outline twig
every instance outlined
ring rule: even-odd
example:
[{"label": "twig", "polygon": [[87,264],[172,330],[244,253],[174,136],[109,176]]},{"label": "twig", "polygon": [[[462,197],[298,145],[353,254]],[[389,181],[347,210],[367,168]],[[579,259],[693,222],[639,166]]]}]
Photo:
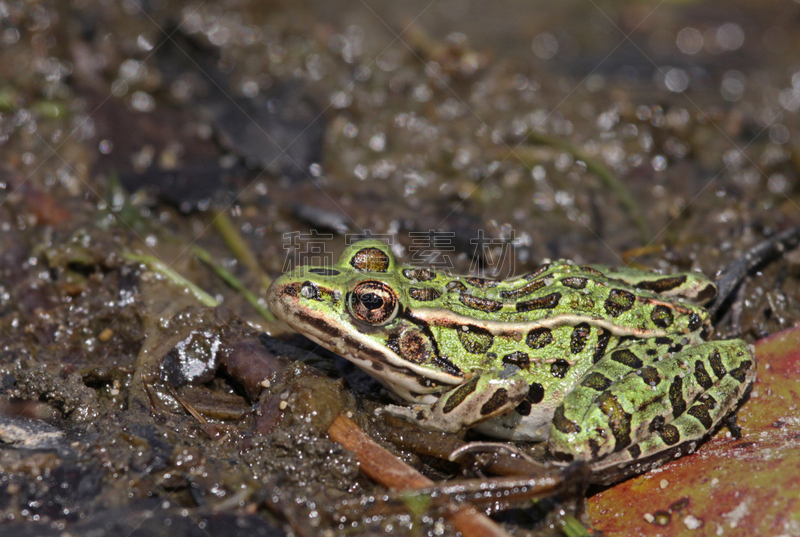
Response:
[{"label": "twig", "polygon": [[[361,469],[367,476],[386,487],[401,490],[425,489],[434,486],[434,482],[419,473],[395,457],[375,442],[351,420],[341,415],[330,425],[328,432],[332,440],[339,443],[356,455]],[[453,505],[453,510],[447,515],[454,527],[466,537],[509,537],[507,533],[486,516],[476,511],[474,507],[467,504]]]},{"label": "twig", "polygon": [[748,274],[761,264],[795,248],[800,242],[800,227],[794,227],[777,234],[751,248],[728,265],[721,273],[716,281],[718,290],[717,297],[707,308],[711,314],[715,315],[722,306],[733,294]]}]

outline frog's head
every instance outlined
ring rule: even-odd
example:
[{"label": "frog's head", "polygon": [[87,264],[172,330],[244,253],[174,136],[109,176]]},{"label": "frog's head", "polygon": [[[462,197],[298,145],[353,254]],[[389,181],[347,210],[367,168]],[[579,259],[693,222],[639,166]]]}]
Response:
[{"label": "frog's head", "polygon": [[270,309],[279,317],[295,328],[318,339],[340,334],[347,326],[355,325],[368,331],[370,327],[382,327],[392,322],[400,311],[401,301],[395,279],[397,261],[389,248],[382,242],[375,240],[368,240],[355,243],[346,249],[333,266],[300,266],[278,278],[269,288],[267,298]]},{"label": "frog's head", "polygon": [[412,399],[408,392],[422,393],[433,390],[436,382],[451,383],[461,382],[460,378],[424,365],[435,358],[435,346],[429,334],[404,317],[407,300],[405,287],[398,276],[400,272],[397,261],[388,246],[377,240],[364,240],[349,246],[333,266],[300,266],[276,279],[268,290],[267,299],[271,311],[282,320],[320,345],[339,354],[389,385],[402,397]]}]

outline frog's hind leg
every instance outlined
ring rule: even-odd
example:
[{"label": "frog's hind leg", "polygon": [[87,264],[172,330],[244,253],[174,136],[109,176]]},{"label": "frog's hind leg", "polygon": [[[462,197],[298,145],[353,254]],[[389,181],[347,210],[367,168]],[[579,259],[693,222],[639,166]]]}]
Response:
[{"label": "frog's hind leg", "polygon": [[560,459],[592,461],[595,468],[604,468],[656,454],[677,445],[701,439],[734,408],[755,377],[755,358],[750,347],[741,340],[705,342],[684,348],[669,338],[656,338],[622,345],[604,356],[588,371],[581,382],[564,400],[555,413],[549,443],[550,450]]}]

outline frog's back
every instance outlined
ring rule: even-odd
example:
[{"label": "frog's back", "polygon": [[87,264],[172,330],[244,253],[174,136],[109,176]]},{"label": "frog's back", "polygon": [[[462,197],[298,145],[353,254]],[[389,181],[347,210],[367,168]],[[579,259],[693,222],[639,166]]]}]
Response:
[{"label": "frog's back", "polygon": [[[675,274],[668,277],[650,272],[627,269],[602,271],[606,267],[578,266],[565,260],[541,266],[520,278],[504,281],[458,276],[448,277],[428,269],[403,268],[400,284],[405,290],[409,309],[414,315],[436,323],[465,324],[472,322],[491,330],[493,325],[526,324],[547,326],[574,325],[583,322],[602,323],[609,328],[618,327],[620,334],[656,337],[666,332],[689,332],[697,330],[708,317],[705,309],[692,303],[690,299],[674,299],[681,286],[691,292],[712,284],[692,273]],[[437,315],[436,310],[447,311],[448,315]]]}]

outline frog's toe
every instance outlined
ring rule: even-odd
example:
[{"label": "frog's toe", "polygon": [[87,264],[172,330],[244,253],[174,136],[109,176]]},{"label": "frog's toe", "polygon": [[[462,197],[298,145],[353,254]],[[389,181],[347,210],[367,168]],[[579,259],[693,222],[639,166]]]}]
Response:
[{"label": "frog's toe", "polygon": [[453,420],[442,419],[437,413],[433,411],[430,405],[416,405],[408,406],[389,405],[375,410],[376,414],[381,414],[386,413],[396,417],[415,424],[422,428],[437,431],[451,433],[458,433],[463,427],[461,423]]}]

